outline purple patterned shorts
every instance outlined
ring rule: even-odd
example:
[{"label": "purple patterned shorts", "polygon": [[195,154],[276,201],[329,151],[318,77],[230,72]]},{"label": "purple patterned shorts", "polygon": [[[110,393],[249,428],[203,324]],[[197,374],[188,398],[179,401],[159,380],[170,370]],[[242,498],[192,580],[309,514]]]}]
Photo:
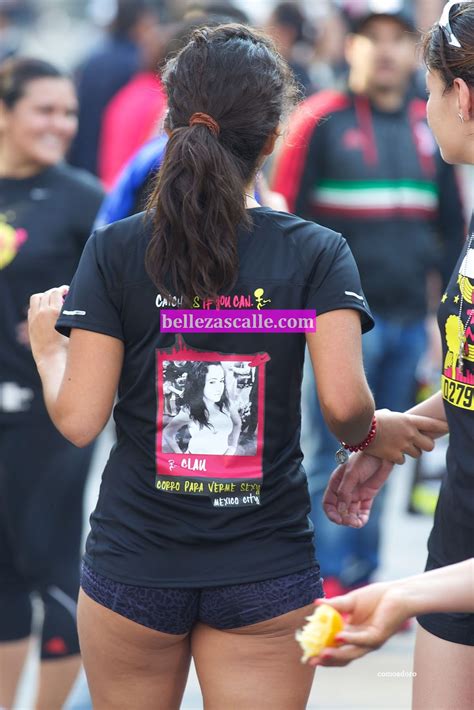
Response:
[{"label": "purple patterned shorts", "polygon": [[114,581],[96,572],[83,562],[81,580],[81,586],[86,595],[103,606],[141,625],[167,634],[181,634],[189,632],[195,623],[200,622],[217,629],[231,629],[258,623],[284,614],[310,604],[313,600],[324,596],[318,565],[289,575],[257,582],[205,588],[155,588],[135,586]]}]

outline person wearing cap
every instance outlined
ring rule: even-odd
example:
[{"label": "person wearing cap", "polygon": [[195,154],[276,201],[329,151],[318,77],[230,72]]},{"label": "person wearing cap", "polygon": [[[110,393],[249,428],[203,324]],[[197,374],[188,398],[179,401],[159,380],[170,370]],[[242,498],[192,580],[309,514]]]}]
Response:
[{"label": "person wearing cap", "polygon": [[[275,166],[273,188],[285,196],[292,212],[345,234],[352,249],[361,274],[363,287],[375,316],[376,328],[363,338],[365,369],[378,407],[403,411],[412,404],[417,364],[426,347],[425,320],[437,297],[428,297],[429,287],[446,281],[456,260],[465,230],[460,198],[453,168],[442,162],[425,118],[425,101],[413,94],[412,80],[416,65],[417,34],[411,17],[400,3],[378,2],[362,15],[352,15],[353,34],[347,39],[346,54],[350,69],[347,91],[324,91],[308,99],[296,110]],[[363,531],[346,530],[329,524],[322,511],[321,498],[334,462],[338,441],[328,433],[320,413],[311,382],[304,387],[307,402],[306,441],[307,468],[312,499],[312,515],[317,535],[318,550],[328,595],[368,582],[378,567],[380,500],[375,504],[370,522]],[[316,433],[320,437],[314,457],[308,455]]]}]

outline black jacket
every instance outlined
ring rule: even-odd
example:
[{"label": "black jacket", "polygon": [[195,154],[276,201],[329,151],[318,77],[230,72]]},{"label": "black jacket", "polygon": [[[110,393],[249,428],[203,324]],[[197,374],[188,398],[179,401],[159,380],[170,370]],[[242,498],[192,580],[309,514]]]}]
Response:
[{"label": "black jacket", "polygon": [[443,161],[426,122],[426,104],[422,99],[408,96],[399,112],[389,113],[376,110],[367,98],[328,90],[305,101],[295,113],[282,151],[277,161],[274,188],[285,195],[293,212],[342,233],[347,239],[358,265],[368,302],[375,313],[404,322],[417,320],[425,316],[427,275],[431,270],[438,270],[446,284],[462,247],[465,229],[462,205],[454,169]]}]

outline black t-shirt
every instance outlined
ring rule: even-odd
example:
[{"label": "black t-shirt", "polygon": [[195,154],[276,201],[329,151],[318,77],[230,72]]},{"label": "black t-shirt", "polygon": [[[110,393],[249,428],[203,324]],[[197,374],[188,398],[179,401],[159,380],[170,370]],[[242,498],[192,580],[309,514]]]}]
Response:
[{"label": "black t-shirt", "polygon": [[[441,388],[449,430],[449,445],[447,453],[447,475],[444,479],[436,512],[434,528],[430,537],[429,546],[430,554],[441,564],[455,563],[474,555],[474,218],[472,219],[467,243],[462,252],[446,290],[442,297],[438,315],[443,345],[443,364]],[[459,359],[462,350],[462,367]]]},{"label": "black t-shirt", "polygon": [[22,417],[45,411],[39,378],[30,348],[20,343],[18,337],[18,327],[26,321],[30,295],[70,282],[76,268],[103,196],[99,182],[89,174],[66,165],[60,165],[45,170],[31,178],[21,179],[0,178],[0,302],[1,306],[0,329],[0,421],[17,421]]},{"label": "black t-shirt", "polygon": [[[159,294],[146,273],[143,262],[150,232],[142,213],[96,231],[88,241],[58,322],[59,331],[68,334],[72,327],[103,333],[125,341],[125,356],[114,415],[118,437],[104,472],[98,503],[92,518],[85,558],[96,570],[118,581],[147,586],[202,586],[254,581],[291,573],[315,565],[311,525],[307,516],[310,507],[300,445],[300,398],[305,345],[305,334],[169,334],[160,332],[160,308],[180,308],[180,294]],[[355,262],[342,236],[300,218],[261,207],[251,210],[253,230],[239,232],[239,276],[233,291],[220,299],[221,308],[286,309],[316,309],[318,314],[340,308],[360,310],[363,330],[372,327]],[[210,306],[195,299],[194,308]],[[213,402],[203,408],[204,395]]]}]

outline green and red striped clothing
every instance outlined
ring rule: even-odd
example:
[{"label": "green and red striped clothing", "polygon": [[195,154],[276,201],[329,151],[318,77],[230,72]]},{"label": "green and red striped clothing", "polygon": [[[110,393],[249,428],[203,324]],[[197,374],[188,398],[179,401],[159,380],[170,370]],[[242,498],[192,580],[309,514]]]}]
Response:
[{"label": "green and red striped clothing", "polygon": [[360,270],[364,290],[373,310],[385,316],[411,322],[422,318],[426,311],[426,281],[429,270],[438,269],[447,280],[461,248],[465,228],[460,196],[453,168],[442,161],[425,119],[425,101],[415,97],[407,98],[400,110],[392,113],[377,110],[366,97],[334,91],[325,91],[311,97],[301,104],[293,116],[281,151],[276,162],[273,187],[287,198],[291,211],[340,232],[347,238]]}]

